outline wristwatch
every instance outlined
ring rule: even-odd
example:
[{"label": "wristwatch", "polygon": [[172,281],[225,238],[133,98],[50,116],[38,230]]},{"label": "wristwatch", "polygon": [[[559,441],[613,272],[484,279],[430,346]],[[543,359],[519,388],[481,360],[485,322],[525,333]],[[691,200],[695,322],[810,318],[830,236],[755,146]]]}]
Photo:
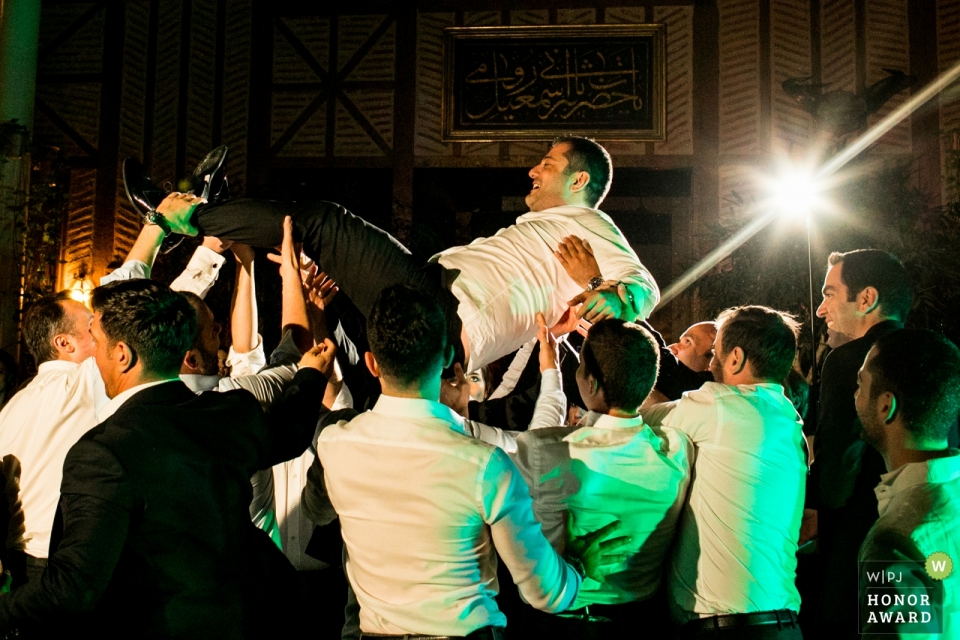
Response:
[{"label": "wristwatch", "polygon": [[161,228],[165,234],[170,234],[170,228],[168,223],[161,212],[160,213],[155,210],[151,210],[141,215],[141,220],[144,225],[155,225]]},{"label": "wristwatch", "polygon": [[604,283],[603,279],[599,276],[590,279],[586,287],[586,291],[592,291],[596,289]]}]

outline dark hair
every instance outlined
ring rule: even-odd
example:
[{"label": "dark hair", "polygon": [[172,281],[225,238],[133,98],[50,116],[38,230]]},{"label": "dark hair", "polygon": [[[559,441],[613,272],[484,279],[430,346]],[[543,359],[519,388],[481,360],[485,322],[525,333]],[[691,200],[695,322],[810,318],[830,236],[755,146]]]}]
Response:
[{"label": "dark hair", "polygon": [[71,298],[68,291],[62,291],[54,295],[47,296],[36,301],[26,310],[23,320],[23,333],[25,342],[37,365],[57,359],[58,355],[52,339],[61,334],[72,334],[75,330],[69,320],[61,303]]},{"label": "dark hair", "polygon": [[196,317],[196,330],[194,339],[189,348],[194,349],[199,347],[203,328],[201,325],[205,315],[203,311],[209,308],[201,297],[190,291],[181,291],[177,293],[186,299],[193,309]]},{"label": "dark hair", "polygon": [[585,188],[585,193],[587,204],[592,207],[598,206],[608,193],[612,180],[613,168],[610,156],[606,149],[591,138],[575,136],[557,137],[551,144],[551,149],[561,144],[565,144],[569,146],[564,155],[568,162],[566,174],[581,171],[587,172],[591,178]]},{"label": "dark hair", "polygon": [[100,315],[100,327],[111,346],[121,341],[127,344],[138,358],[142,359],[144,370],[153,374],[168,375],[178,372],[185,353],[190,347],[196,335],[197,326],[196,313],[185,297],[167,287],[148,280],[136,279],[112,282],[92,290],[91,302],[93,310]]},{"label": "dark hair", "polygon": [[794,406],[801,419],[806,420],[809,405],[810,385],[801,373],[792,367],[783,381],[784,394],[791,402]]},{"label": "dark hair", "polygon": [[718,316],[717,321],[719,344],[715,345],[724,352],[718,354],[722,359],[736,347],[741,347],[755,377],[779,383],[787,377],[795,359],[799,332],[799,325],[793,317],[786,313],[762,306],[752,305],[727,309]]},{"label": "dark hair", "polygon": [[868,368],[872,375],[871,397],[875,398],[885,391],[891,392],[897,400],[897,410],[902,417],[907,430],[927,439],[945,440],[960,411],[960,350],[949,340],[941,334],[926,329],[901,329],[882,336],[874,345],[874,355]]},{"label": "dark hair", "polygon": [[435,368],[441,367],[447,342],[445,317],[437,302],[421,290],[405,285],[397,284],[383,289],[378,296],[367,319],[367,329],[370,348],[383,374],[403,385],[407,385],[423,378]]},{"label": "dark hair", "polygon": [[636,324],[614,319],[600,320],[591,327],[585,340],[580,354],[584,365],[584,370],[598,382],[603,391],[605,401],[610,407],[634,412],[649,395],[656,381],[659,367],[659,347],[652,335],[644,328]]},{"label": "dark hair", "polygon": [[877,289],[879,306],[884,316],[891,317],[901,321],[905,320],[912,306],[914,295],[914,290],[909,276],[900,260],[890,253],[873,249],[862,249],[844,253],[832,252],[827,260],[830,266],[843,265],[840,274],[841,282],[848,288],[848,301],[854,301],[859,293],[869,286]]},{"label": "dark hair", "polygon": [[4,350],[0,349],[0,364],[2,364],[4,372],[3,377],[3,386],[5,397],[0,402],[0,406],[6,401],[17,391],[18,365],[13,356]]}]

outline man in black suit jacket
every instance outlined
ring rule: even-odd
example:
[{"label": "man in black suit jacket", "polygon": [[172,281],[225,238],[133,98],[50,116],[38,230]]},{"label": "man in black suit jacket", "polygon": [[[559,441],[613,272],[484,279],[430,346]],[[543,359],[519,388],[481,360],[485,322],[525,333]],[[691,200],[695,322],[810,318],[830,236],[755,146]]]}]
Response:
[{"label": "man in black suit jacket", "polygon": [[313,436],[326,380],[322,372],[332,367],[333,345],[328,341],[307,353],[283,400],[265,417],[254,397],[244,390],[196,395],[177,378],[180,364],[195,335],[195,312],[185,298],[152,281],[134,280],[108,284],[94,291],[92,333],[97,342],[96,361],[111,401],[102,412],[113,414],[79,440],[67,455],[49,563],[41,579],[0,598],[0,630],[42,628],[55,624],[76,630],[80,624],[98,637],[203,638],[243,638],[281,629],[292,617],[276,607],[297,607],[293,568],[264,533],[250,523],[251,473],[303,452]]},{"label": "man in black suit jacket", "polygon": [[810,476],[808,503],[818,509],[819,547],[822,570],[822,589],[817,618],[819,628],[853,635],[858,629],[858,583],[857,562],[860,547],[878,515],[878,503],[874,490],[886,469],[881,456],[861,439],[861,426],[857,417],[854,394],[858,390],[857,374],[873,344],[882,336],[901,328],[912,305],[913,289],[907,272],[895,256],[879,250],[858,250],[831,254],[823,288],[823,301],[817,311],[831,330],[851,336],[852,340],[830,352],[823,363],[818,411],[817,431],[814,442],[815,457]]}]

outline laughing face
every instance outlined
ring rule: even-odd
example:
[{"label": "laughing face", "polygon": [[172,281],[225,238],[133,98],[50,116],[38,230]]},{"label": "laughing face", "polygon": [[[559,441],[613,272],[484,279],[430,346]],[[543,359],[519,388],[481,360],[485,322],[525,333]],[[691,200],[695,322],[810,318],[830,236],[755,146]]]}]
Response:
[{"label": "laughing face", "polygon": [[569,148],[569,143],[562,143],[553,147],[543,158],[540,163],[531,169],[528,174],[533,180],[532,189],[525,199],[526,204],[532,212],[542,211],[550,208],[567,204],[570,184],[575,180],[575,175],[567,173],[568,163],[565,154]]}]

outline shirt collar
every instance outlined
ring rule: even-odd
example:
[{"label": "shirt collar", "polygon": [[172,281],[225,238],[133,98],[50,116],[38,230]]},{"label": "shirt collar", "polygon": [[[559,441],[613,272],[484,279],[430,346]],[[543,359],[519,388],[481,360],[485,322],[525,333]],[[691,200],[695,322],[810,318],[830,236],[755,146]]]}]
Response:
[{"label": "shirt collar", "polygon": [[644,425],[642,418],[638,416],[631,418],[626,418],[616,417],[591,411],[589,411],[583,421],[582,425],[602,429],[611,429],[634,428]]},{"label": "shirt collar", "polygon": [[193,392],[197,394],[217,388],[221,378],[219,375],[181,374],[179,379]]},{"label": "shirt collar", "polygon": [[177,378],[155,381],[141,384],[130,388],[122,392],[113,398],[108,402],[98,411],[97,416],[98,423],[101,423],[113,415],[125,402],[138,393],[148,388],[176,380]]},{"label": "shirt collar", "polygon": [[951,448],[949,456],[932,459],[925,462],[905,464],[898,468],[881,476],[881,482],[875,489],[879,504],[879,513],[883,514],[890,500],[897,494],[918,485],[925,484],[938,484],[947,482],[960,477],[960,450]]},{"label": "shirt collar", "polygon": [[42,363],[38,366],[37,371],[38,375],[47,371],[56,370],[67,370],[78,367],[79,364],[69,361],[56,359],[58,360],[50,360]]},{"label": "shirt collar", "polygon": [[585,417],[583,426],[562,439],[573,446],[586,447],[604,447],[627,443],[639,434],[645,431],[649,432],[641,417],[627,418],[615,417],[590,411]]},{"label": "shirt collar", "polygon": [[375,413],[388,416],[408,418],[436,418],[452,423],[458,431],[464,432],[464,419],[445,405],[435,401],[419,398],[402,398],[385,395],[380,396],[372,410]]}]

